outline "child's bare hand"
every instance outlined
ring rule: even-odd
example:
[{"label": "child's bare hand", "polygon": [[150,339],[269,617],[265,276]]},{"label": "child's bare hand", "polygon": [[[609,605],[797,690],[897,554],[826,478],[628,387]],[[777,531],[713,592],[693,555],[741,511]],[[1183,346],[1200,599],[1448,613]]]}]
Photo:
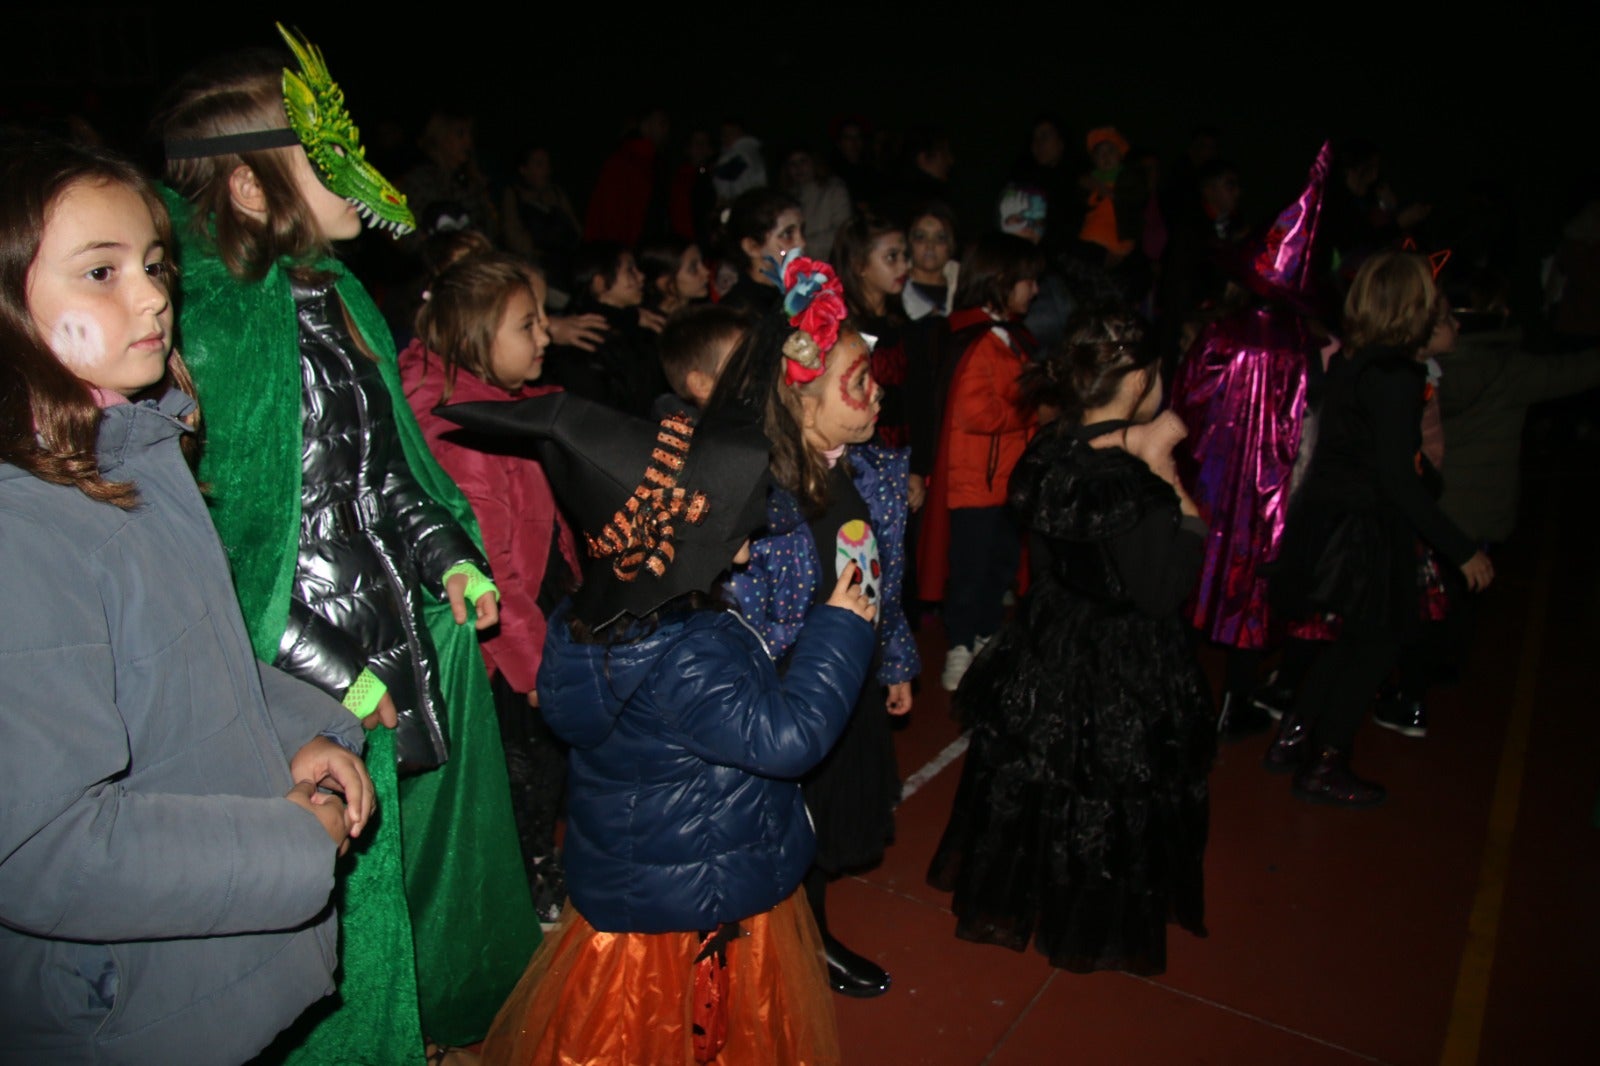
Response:
[{"label": "child's bare hand", "polygon": [[[469,577],[463,573],[458,573],[448,578],[445,584],[445,591],[450,603],[453,617],[457,624],[465,624],[468,619],[468,609],[465,597]],[[481,631],[498,623],[498,600],[495,592],[489,591],[480,595],[473,606],[475,615],[475,628]]]},{"label": "child's bare hand", "polygon": [[[308,781],[342,795],[345,827],[351,837],[358,837],[374,810],[376,801],[370,776],[363,760],[327,737],[316,737],[301,747],[290,761],[290,772],[295,781]],[[338,798],[314,792],[311,801],[314,805],[323,805]]]},{"label": "child's bare hand", "polygon": [[887,690],[886,707],[888,713],[892,716],[901,716],[907,714],[912,706],[913,699],[911,682],[907,681],[889,685]]},{"label": "child's bare hand", "polygon": [[299,781],[286,795],[286,799],[310,812],[319,822],[337,846],[339,855],[343,855],[348,848],[348,835],[345,823],[343,803],[336,796],[320,796],[322,802],[316,802],[318,795],[315,785],[309,781]]},{"label": "child's bare hand", "polygon": [[827,602],[830,606],[845,608],[870,623],[875,619],[876,606],[866,599],[859,586],[860,568],[852,562],[844,570]]},{"label": "child's bare hand", "polygon": [[1491,560],[1486,553],[1480,550],[1461,567],[1462,572],[1470,590],[1476,592],[1485,590],[1494,580],[1494,572]]},{"label": "child's bare hand", "polygon": [[604,317],[595,313],[569,316],[553,316],[549,318],[547,327],[553,345],[568,346],[591,352],[596,350],[604,340],[608,327]]},{"label": "child's bare hand", "polygon": [[398,723],[398,711],[391,694],[386,691],[380,698],[376,708],[362,719],[362,723],[365,729],[370,730],[382,726],[389,728],[395,728]]},{"label": "child's bare hand", "polygon": [[664,328],[667,320],[667,316],[659,312],[641,307],[639,311],[639,322],[641,327],[651,332],[659,334]]},{"label": "child's bare hand", "polygon": [[908,506],[911,512],[918,512],[925,502],[927,494],[926,481],[920,474],[910,474],[908,478]]}]

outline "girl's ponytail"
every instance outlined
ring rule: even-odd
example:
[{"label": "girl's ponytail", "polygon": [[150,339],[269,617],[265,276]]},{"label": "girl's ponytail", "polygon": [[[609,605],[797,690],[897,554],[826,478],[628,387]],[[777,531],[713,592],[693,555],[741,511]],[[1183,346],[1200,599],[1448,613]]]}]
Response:
[{"label": "girl's ponytail", "polygon": [[1159,355],[1154,345],[1147,342],[1146,326],[1136,313],[1123,308],[1100,308],[1078,313],[1068,324],[1066,340],[1023,374],[1018,387],[1023,403],[1060,408],[1062,420],[1069,425],[1080,424],[1085,411],[1110,403],[1126,374],[1152,366]]}]

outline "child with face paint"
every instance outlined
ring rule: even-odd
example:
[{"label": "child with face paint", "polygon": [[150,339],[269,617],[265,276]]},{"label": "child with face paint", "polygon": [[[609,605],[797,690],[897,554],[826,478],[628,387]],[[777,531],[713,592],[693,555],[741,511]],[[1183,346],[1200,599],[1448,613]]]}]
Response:
[{"label": "child with face paint", "polygon": [[770,264],[790,253],[800,254],[806,248],[805,221],[799,202],[787,194],[769,186],[750,190],[738,196],[727,210],[724,225],[724,270],[731,266],[737,277],[736,283],[725,289],[720,302],[741,310],[764,313],[778,307],[784,294],[768,272]]},{"label": "child with face paint", "polygon": [[[363,222],[398,235],[413,225],[404,198],[366,162],[354,126],[318,49],[284,32],[299,72],[268,56],[231,57],[184,79],[158,122],[168,153],[169,202],[179,220],[180,265],[189,280],[179,324],[208,415],[202,468],[257,656],[319,686],[374,729],[370,761],[380,790],[399,790],[383,829],[356,862],[344,930],[343,1007],[309,1038],[307,1057],[352,1061],[407,1061],[424,1034],[443,1045],[478,1040],[538,938],[510,808],[504,758],[475,635],[499,616],[470,506],[432,457],[404,398],[389,331],[364,289],[331,254],[331,242],[357,236]],[[391,908],[402,855],[406,908]],[[409,988],[413,935],[417,996]],[[414,775],[396,784],[396,766]]]},{"label": "child with face paint", "polygon": [[817,832],[817,859],[805,882],[808,900],[823,934],[832,986],[841,993],[865,999],[888,990],[890,977],[879,965],[843,946],[829,931],[825,903],[827,882],[841,873],[877,864],[893,834],[893,812],[901,792],[887,716],[908,713],[920,661],[901,604],[909,465],[906,451],[871,444],[881,401],[868,346],[849,318],[839,282],[827,264],[789,254],[774,274],[783,281],[783,308],[761,323],[735,354],[710,401],[708,418],[729,410],[749,411],[761,419],[773,446],[773,490],[768,499],[767,533],[753,543],[750,566],[729,579],[729,594],[781,663],[808,616],[850,564],[861,568],[864,593],[878,608],[878,648],[873,675],[861,692],[848,728],[823,763],[805,779],[805,794]]},{"label": "child with face paint", "polygon": [[[911,442],[911,376],[905,335],[908,322],[902,299],[911,269],[905,230],[896,223],[868,212],[852,216],[839,230],[830,258],[840,273],[845,302],[853,323],[871,346],[873,378],[883,391],[877,433],[881,442],[892,448],[908,447]],[[925,496],[924,477],[914,472],[909,479],[909,499],[912,512],[920,509]]]},{"label": "child with face paint", "polygon": [[58,1063],[239,1062],[253,1058],[306,1008],[333,990],[338,941],[331,901],[337,855],[375,830],[372,782],[360,759],[363,729],[333,698],[254,660],[225,555],[181,447],[193,421],[192,385],[173,343],[169,220],[158,194],[130,163],[101,152],[55,142],[11,140],[0,173],[0,460],[0,601],[13,606],[0,626],[0,1015],[5,1061]]}]

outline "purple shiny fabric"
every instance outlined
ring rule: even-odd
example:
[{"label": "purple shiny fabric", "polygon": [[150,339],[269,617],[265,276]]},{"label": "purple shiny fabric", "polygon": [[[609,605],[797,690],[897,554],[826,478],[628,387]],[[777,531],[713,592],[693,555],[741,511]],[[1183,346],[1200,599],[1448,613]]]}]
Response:
[{"label": "purple shiny fabric", "polygon": [[1288,507],[1291,477],[1301,441],[1308,361],[1319,349],[1298,316],[1288,310],[1260,309],[1237,313],[1208,325],[1190,349],[1173,383],[1171,406],[1188,427],[1188,437],[1179,447],[1184,479],[1209,526],[1202,573],[1187,612],[1192,624],[1214,642],[1242,649],[1263,649],[1271,639],[1266,582],[1259,567],[1277,558]]}]

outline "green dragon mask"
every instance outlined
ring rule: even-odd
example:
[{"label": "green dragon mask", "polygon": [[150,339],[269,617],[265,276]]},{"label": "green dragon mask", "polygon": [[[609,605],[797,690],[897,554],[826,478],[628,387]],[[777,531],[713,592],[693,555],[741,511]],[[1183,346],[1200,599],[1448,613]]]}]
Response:
[{"label": "green dragon mask", "polygon": [[283,96],[289,123],[328,189],[354,204],[369,226],[385,229],[398,238],[417,227],[404,195],[366,161],[358,130],[345,107],[343,91],[332,79],[319,48],[278,23],[277,28],[300,64],[300,75],[286,68],[283,73]]}]

